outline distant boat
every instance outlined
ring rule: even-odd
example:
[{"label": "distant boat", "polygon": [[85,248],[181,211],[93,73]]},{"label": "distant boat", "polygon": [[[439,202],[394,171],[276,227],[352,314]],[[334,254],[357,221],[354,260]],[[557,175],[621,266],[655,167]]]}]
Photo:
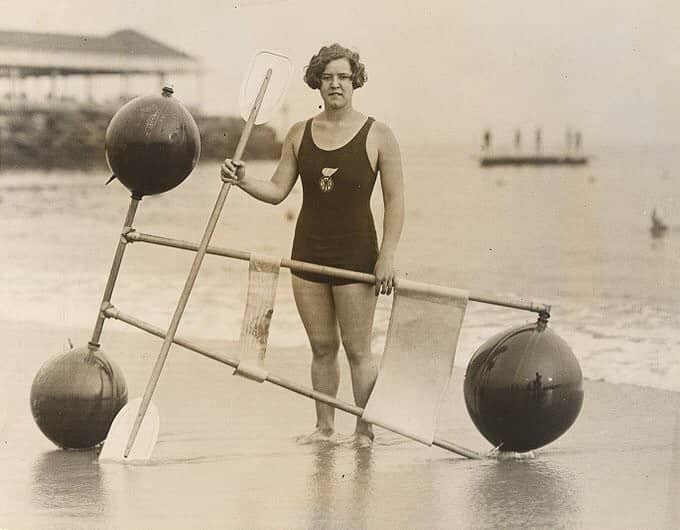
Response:
[{"label": "distant boat", "polygon": [[541,155],[484,155],[479,158],[480,166],[485,167],[511,165],[515,166],[530,165],[540,166],[547,165],[587,165],[589,161],[589,156],[581,156]]}]

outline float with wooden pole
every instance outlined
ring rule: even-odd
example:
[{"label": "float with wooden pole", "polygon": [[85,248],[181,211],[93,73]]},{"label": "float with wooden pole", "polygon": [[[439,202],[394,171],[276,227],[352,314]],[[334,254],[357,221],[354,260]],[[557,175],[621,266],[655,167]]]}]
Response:
[{"label": "float with wooden pole", "polygon": [[[236,369],[234,373],[263,382],[267,382],[365,419],[370,402],[362,408],[255,368],[240,370],[242,361],[199,346],[175,335],[206,253],[253,263],[253,253],[209,245],[231,185],[223,182],[200,243],[139,232],[132,225],[142,195],[161,193],[181,183],[193,168],[201,150],[197,127],[184,107],[178,109],[168,87],[160,98],[139,98],[125,105],[113,119],[107,133],[107,158],[117,179],[131,190],[132,196],[105,289],[92,337],[87,346],[68,353],[65,361],[47,363],[36,376],[30,400],[38,426],[60,447],[93,447],[106,438],[99,460],[129,461],[150,459],[158,435],[160,417],[151,399],[173,343]],[[509,451],[530,451],[553,441],[567,430],[579,413],[583,397],[580,368],[568,345],[547,327],[550,305],[505,297],[497,297],[465,292],[466,300],[538,313],[537,323],[508,330],[491,338],[476,351],[467,367],[464,390],[465,402],[474,424],[493,445]],[[194,260],[167,331],[116,309],[111,299],[127,244],[137,242],[195,252]],[[127,403],[127,389],[120,370],[104,356],[99,345],[105,319],[112,318],[164,339],[143,396]],[[255,57],[241,95],[241,108],[249,113],[233,159],[241,160],[253,125],[266,121],[259,110],[272,111],[279,103],[291,69],[286,57],[272,52],[262,52]],[[297,272],[307,272],[372,284],[376,283],[374,275],[282,258],[279,265]],[[460,292],[455,288],[396,278],[394,291],[415,292],[422,297],[451,297]],[[470,459],[482,458],[483,454],[439,437],[430,437],[428,443]],[[109,381],[98,394],[77,393],[76,389],[88,387],[88,377]],[[182,171],[170,173],[167,181],[158,177],[171,159]],[[166,148],[145,144],[157,129]],[[403,430],[375,422],[398,433],[411,436]],[[100,366],[93,374],[81,367]],[[273,82],[278,90],[267,92]],[[138,112],[141,105],[147,112]]]}]

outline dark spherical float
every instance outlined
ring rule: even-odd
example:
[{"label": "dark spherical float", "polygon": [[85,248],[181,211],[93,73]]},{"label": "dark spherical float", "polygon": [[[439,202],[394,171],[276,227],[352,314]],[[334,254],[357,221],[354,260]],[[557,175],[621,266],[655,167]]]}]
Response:
[{"label": "dark spherical float", "polygon": [[142,96],[134,98],[119,109],[113,117],[107,129],[105,139],[106,159],[115,177],[137,197],[162,193],[176,187],[186,179],[195,166],[200,155],[200,135],[198,127],[190,113],[176,98],[172,97],[173,90],[166,86],[161,96]]},{"label": "dark spherical float", "polygon": [[514,328],[496,335],[488,340],[475,352],[467,367],[464,384],[464,394],[466,406],[475,425],[487,440],[502,451],[526,452],[536,449],[552,442],[565,433],[577,418],[583,402],[582,375],[579,363],[567,343],[543,324],[538,323]]},{"label": "dark spherical float", "polygon": [[30,403],[33,416],[40,430],[53,442],[60,447],[67,449],[82,449],[94,447],[105,439],[112,421],[118,412],[127,402],[127,387],[121,370],[99,349],[87,347],[73,349],[50,359],[40,368],[34,379],[30,394]]}]

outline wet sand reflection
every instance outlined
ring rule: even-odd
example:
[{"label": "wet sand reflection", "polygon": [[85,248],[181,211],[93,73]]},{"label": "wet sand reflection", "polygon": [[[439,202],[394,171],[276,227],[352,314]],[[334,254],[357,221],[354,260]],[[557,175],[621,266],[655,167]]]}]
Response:
[{"label": "wet sand reflection", "polygon": [[550,527],[558,520],[569,526],[578,526],[578,519],[579,502],[575,484],[568,471],[547,460],[527,460],[491,462],[481,467],[471,480],[469,505],[474,509],[473,519],[478,527],[512,527],[521,528]]},{"label": "wet sand reflection", "polygon": [[97,450],[75,451],[56,450],[39,455],[32,468],[32,476],[31,489],[33,503],[45,509],[62,511],[64,515],[91,516],[106,516],[108,512],[107,497],[100,467],[97,461]]},{"label": "wet sand reflection", "polygon": [[308,527],[367,528],[372,487],[372,473],[373,453],[371,448],[361,448],[351,449],[354,459],[347,459],[350,454],[345,447],[332,444],[318,444],[314,449],[314,464],[308,479],[308,489],[311,499]]}]

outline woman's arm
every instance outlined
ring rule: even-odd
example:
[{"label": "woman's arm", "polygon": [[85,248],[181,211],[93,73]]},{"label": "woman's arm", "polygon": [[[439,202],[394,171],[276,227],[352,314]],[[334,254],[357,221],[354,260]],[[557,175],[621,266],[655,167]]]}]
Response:
[{"label": "woman's arm", "polygon": [[399,144],[389,127],[376,121],[376,128],[378,148],[378,162],[384,206],[383,235],[378,258],[374,272],[376,276],[376,293],[390,294],[394,285],[394,276],[393,261],[404,223],[404,206],[403,173]]},{"label": "woman's arm", "polygon": [[236,185],[258,200],[272,204],[278,204],[288,196],[298,177],[298,170],[296,152],[296,147],[299,143],[304,126],[302,122],[292,126],[284,139],[281,156],[274,173],[269,181],[245,176],[245,164],[227,159],[221,168],[221,174],[223,181]]}]

